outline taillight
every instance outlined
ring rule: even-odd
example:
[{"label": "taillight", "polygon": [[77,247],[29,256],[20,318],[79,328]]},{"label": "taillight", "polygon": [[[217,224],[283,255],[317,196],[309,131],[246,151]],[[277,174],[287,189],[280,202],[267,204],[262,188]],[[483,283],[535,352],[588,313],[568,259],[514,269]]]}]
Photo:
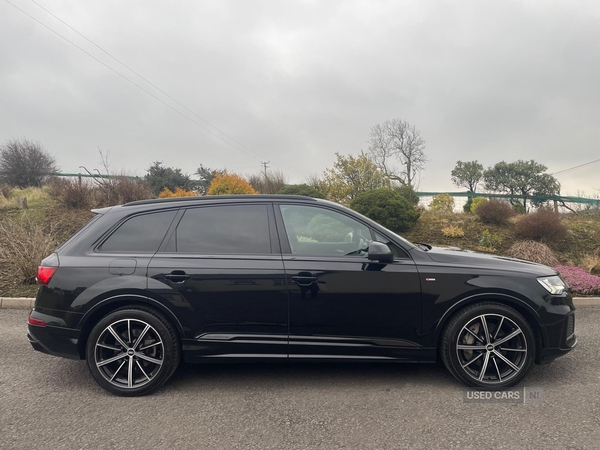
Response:
[{"label": "taillight", "polygon": [[36,282],[41,285],[47,285],[50,281],[57,269],[57,267],[53,267],[39,266],[38,269],[36,278]]},{"label": "taillight", "polygon": [[59,259],[57,253],[53,253],[40,262],[37,273],[36,282],[41,285],[47,285],[56,271],[59,266]]},{"label": "taillight", "polygon": [[34,317],[30,316],[28,318],[28,324],[32,325],[37,326],[45,327],[46,325],[45,321],[44,321],[40,319],[32,318]]}]

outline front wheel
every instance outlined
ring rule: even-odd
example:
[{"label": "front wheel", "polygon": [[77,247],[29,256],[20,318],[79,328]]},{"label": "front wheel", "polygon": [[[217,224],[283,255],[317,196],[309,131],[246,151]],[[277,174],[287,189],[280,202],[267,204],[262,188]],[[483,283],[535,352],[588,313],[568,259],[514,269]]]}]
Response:
[{"label": "front wheel", "polygon": [[99,385],[113,394],[123,396],[137,396],[147,394],[157,389],[169,379],[179,364],[181,352],[176,334],[169,322],[160,314],[149,309],[134,307],[130,307],[117,310],[107,315],[95,325],[88,339],[86,355],[88,368]]},{"label": "front wheel", "polygon": [[442,336],[441,349],[442,360],[449,371],[459,380],[470,386],[486,389],[496,389],[516,385],[530,372],[535,358],[535,338],[530,325],[517,311],[503,304],[488,302],[469,306],[458,312],[447,325]]}]

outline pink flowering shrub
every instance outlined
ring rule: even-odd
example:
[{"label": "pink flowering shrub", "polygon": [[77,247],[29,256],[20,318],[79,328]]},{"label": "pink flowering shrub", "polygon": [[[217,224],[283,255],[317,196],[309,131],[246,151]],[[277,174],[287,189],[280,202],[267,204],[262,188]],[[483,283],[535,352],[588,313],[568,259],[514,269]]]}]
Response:
[{"label": "pink flowering shrub", "polygon": [[564,279],[569,285],[574,294],[592,295],[600,293],[600,277],[591,274],[581,268],[572,266],[557,266],[553,268],[557,270]]}]

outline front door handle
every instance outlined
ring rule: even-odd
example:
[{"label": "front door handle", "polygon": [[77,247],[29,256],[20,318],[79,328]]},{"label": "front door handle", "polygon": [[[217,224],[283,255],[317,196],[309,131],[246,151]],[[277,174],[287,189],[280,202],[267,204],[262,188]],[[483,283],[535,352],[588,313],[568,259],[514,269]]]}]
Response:
[{"label": "front door handle", "polygon": [[314,283],[318,281],[316,276],[294,276],[290,279],[294,282],[300,286],[304,286],[305,287],[309,286]]},{"label": "front door handle", "polygon": [[170,281],[175,284],[179,284],[191,278],[192,277],[184,272],[186,271],[178,270],[174,270],[169,274],[165,274],[164,277]]}]

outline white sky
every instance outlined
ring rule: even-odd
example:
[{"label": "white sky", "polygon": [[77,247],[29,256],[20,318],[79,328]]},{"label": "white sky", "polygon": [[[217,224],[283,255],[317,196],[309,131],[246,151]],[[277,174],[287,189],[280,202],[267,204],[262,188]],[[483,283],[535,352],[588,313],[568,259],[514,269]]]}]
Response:
[{"label": "white sky", "polygon": [[[200,164],[246,174],[259,171],[261,161],[271,161],[271,167],[285,171],[292,183],[332,166],[335,152],[356,154],[366,149],[370,126],[396,116],[418,127],[426,141],[429,161],[421,177],[420,191],[458,190],[450,182],[450,172],[456,161],[477,159],[487,167],[501,160],[534,159],[547,165],[551,173],[600,158],[600,2],[596,1],[341,1],[90,1],[36,1],[235,140],[233,144],[253,156],[233,148],[142,91],[4,1],[0,3],[0,142],[22,136],[38,140],[56,156],[63,171],[77,173],[79,166],[99,167],[98,147],[111,152],[112,166],[141,176],[154,159],[192,174]],[[10,1],[203,126],[212,127],[153,88],[29,0]],[[598,194],[600,162],[559,176],[563,194]]]}]

